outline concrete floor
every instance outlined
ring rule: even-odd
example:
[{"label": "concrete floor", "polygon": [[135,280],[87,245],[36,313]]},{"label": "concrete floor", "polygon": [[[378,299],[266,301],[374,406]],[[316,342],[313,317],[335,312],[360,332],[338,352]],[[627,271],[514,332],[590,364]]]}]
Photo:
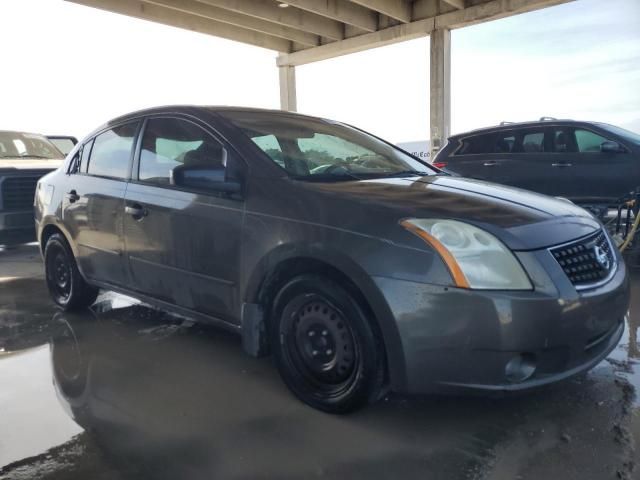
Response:
[{"label": "concrete floor", "polygon": [[500,399],[439,397],[423,398],[389,397],[371,407],[349,416],[328,416],[304,406],[288,393],[270,360],[245,357],[235,336],[154,310],[119,295],[103,294],[91,312],[75,316],[58,312],[47,297],[37,248],[29,246],[0,252],[0,470],[0,479],[225,479],[295,479],[320,478],[345,479],[640,479],[636,446],[640,439],[640,404],[635,390],[640,387],[640,355],[635,335],[640,324],[640,275],[634,281],[632,313],[625,337],[610,357],[588,374],[531,394]]}]

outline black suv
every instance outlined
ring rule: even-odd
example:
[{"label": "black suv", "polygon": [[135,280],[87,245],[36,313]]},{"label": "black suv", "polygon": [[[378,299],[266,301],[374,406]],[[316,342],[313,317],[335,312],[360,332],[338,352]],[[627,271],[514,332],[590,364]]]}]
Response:
[{"label": "black suv", "polygon": [[539,121],[518,123],[503,122],[498,126],[471,131],[450,137],[447,145],[438,153],[433,162],[434,166],[459,175],[518,187],[549,195],[564,197],[582,205],[613,205],[620,198],[640,186],[640,135],[615,126],[602,123],[567,120],[558,120],[544,116]]}]

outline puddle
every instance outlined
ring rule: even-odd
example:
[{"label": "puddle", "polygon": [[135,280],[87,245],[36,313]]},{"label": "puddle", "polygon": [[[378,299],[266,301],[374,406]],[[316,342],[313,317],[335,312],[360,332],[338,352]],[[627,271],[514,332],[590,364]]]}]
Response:
[{"label": "puddle", "polygon": [[159,479],[242,478],[397,478],[425,478],[469,479],[604,478],[633,478],[633,443],[640,444],[640,370],[640,349],[637,338],[640,321],[640,273],[624,338],[614,352],[590,374],[529,394],[501,399],[440,397],[408,398],[393,395],[351,416],[328,416],[304,406],[288,392],[269,359],[254,359],[243,354],[238,337],[152,309],[130,298],[105,291],[89,313],[63,314],[52,308],[41,278],[10,280],[0,286],[0,380],[0,479],[155,478]]},{"label": "puddle", "polygon": [[[43,345],[32,349],[0,354],[0,377],[4,386],[0,390],[0,444],[0,467],[27,457],[37,455],[55,446],[63,444],[79,433],[83,431],[68,415],[61,406],[52,382],[52,371],[49,345]],[[20,419],[18,423],[15,419]]]},{"label": "puddle", "polygon": [[635,410],[640,410],[640,345],[638,342],[638,332],[640,328],[640,274],[634,271],[632,274],[632,290],[630,310],[626,322],[624,334],[618,346],[609,356],[609,361],[615,368],[617,376],[625,380],[630,384],[634,391],[631,401]]}]

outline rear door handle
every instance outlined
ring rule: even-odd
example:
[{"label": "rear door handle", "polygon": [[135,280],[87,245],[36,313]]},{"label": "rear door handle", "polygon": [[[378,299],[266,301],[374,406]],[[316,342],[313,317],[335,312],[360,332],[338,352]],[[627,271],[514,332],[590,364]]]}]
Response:
[{"label": "rear door handle", "polygon": [[499,165],[497,161],[488,161],[483,163],[483,166],[487,167],[491,167]]},{"label": "rear door handle", "polygon": [[77,193],[75,189],[73,189],[66,194],[66,198],[68,199],[70,203],[73,203],[80,199],[80,197]]},{"label": "rear door handle", "polygon": [[147,216],[149,211],[138,204],[135,204],[130,206],[125,206],[125,213],[130,215],[135,219],[142,219],[142,218]]},{"label": "rear door handle", "polygon": [[570,167],[573,165],[570,163],[552,163],[552,167],[564,168],[565,167]]}]

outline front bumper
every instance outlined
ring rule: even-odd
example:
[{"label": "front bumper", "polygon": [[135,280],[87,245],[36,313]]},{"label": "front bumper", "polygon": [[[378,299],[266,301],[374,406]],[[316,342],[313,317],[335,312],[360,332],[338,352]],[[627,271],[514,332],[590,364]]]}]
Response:
[{"label": "front bumper", "polygon": [[[394,318],[400,336],[403,378],[391,378],[392,389],[404,393],[424,393],[462,389],[480,391],[513,391],[531,388],[558,381],[594,367],[616,346],[622,335],[629,302],[629,280],[623,260],[619,257],[617,271],[608,283],[595,289],[578,293],[566,277],[545,251],[518,254],[522,263],[526,265],[535,286],[535,291],[474,291],[375,276],[376,283],[383,294]],[[507,373],[507,365],[514,357],[523,355],[534,360],[535,370],[531,376],[515,382]]]},{"label": "front bumper", "polygon": [[0,245],[14,245],[36,241],[36,232],[34,222],[34,214],[32,209],[27,210],[4,212],[0,211]]}]

